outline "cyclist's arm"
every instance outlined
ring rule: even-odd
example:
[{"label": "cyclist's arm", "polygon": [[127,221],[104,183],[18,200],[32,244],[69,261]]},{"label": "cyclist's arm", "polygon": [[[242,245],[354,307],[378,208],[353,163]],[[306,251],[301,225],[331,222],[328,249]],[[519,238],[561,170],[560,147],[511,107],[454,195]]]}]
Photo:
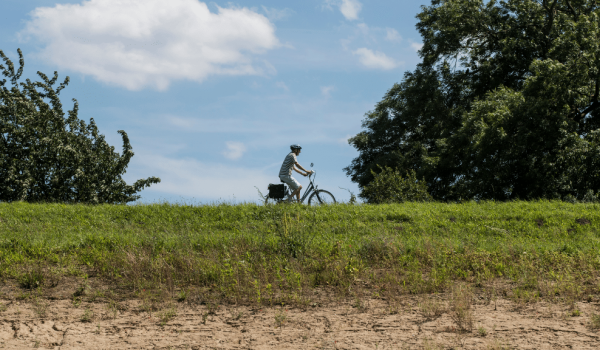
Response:
[{"label": "cyclist's arm", "polygon": [[295,166],[296,166],[301,169],[307,174],[310,172],[308,171],[302,167],[299,163],[296,162],[294,167],[294,171],[295,170],[299,173],[305,176],[307,175],[301,173]]},{"label": "cyclist's arm", "polygon": [[[306,176],[306,174],[302,172],[294,166],[293,169],[294,170],[300,174],[304,176]],[[296,163],[297,166],[301,168],[305,171],[298,163]]]}]

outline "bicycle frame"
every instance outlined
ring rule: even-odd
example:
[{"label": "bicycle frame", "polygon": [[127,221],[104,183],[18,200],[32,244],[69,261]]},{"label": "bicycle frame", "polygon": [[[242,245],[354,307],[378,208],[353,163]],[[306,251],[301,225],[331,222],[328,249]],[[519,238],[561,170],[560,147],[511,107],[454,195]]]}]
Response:
[{"label": "bicycle frame", "polygon": [[[315,173],[311,174],[309,174],[309,179],[310,183],[309,185],[306,189],[300,200],[300,203],[303,203],[309,196],[313,191],[317,191],[318,187],[318,186],[313,183],[314,179],[316,178],[316,171]],[[291,196],[291,189],[289,189],[286,185],[286,194],[288,197]],[[284,201],[284,199],[280,199],[282,200],[278,200],[278,202]],[[312,176],[313,174],[315,175],[313,178]]]},{"label": "bicycle frame", "polygon": [[[311,178],[313,174],[309,174],[309,178],[310,184],[305,191],[303,196],[301,198],[300,203],[302,203],[308,198],[309,194],[313,191],[317,191],[317,186],[313,184],[314,178]],[[316,177],[316,173],[314,173],[315,175],[315,179]]]}]

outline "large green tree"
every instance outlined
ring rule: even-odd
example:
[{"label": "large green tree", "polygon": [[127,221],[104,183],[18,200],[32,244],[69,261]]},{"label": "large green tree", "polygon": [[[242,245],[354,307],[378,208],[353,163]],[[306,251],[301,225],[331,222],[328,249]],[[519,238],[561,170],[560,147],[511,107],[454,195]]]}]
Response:
[{"label": "large green tree", "polygon": [[[123,138],[123,150],[121,156],[105,140],[104,136],[99,133],[93,118],[88,125],[77,117],[79,103],[73,98],[74,106],[66,118],[58,94],[69,83],[69,76],[56,90],[52,87],[58,78],[57,71],[51,80],[41,72],[36,72],[44,81],[32,83],[29,79],[19,85],[18,80],[22,74],[24,65],[23,55],[19,48],[20,68],[16,73],[12,62],[0,50],[0,54],[7,67],[0,65],[3,75],[11,79],[12,89],[5,87],[6,79],[0,81],[0,201],[17,201],[83,203],[124,203],[137,200],[140,196],[135,194],[149,185],[161,182],[159,178],[153,177],[136,181],[133,185],[127,185],[121,176],[125,173],[129,161],[134,154],[126,133],[122,130],[118,131]],[[43,99],[49,99],[50,104],[46,103]]]},{"label": "large green tree", "polygon": [[418,178],[424,177],[434,198],[442,200],[562,198],[569,195],[581,198],[590,190],[600,191],[600,100],[600,7],[595,0],[433,0],[430,6],[422,7],[417,27],[423,38],[423,48],[419,51],[422,61],[413,72],[407,72],[399,84],[394,85],[363,121],[363,130],[349,141],[360,153],[345,170],[362,189],[372,180],[371,170],[378,171],[377,165],[394,167],[402,171],[415,170]]}]

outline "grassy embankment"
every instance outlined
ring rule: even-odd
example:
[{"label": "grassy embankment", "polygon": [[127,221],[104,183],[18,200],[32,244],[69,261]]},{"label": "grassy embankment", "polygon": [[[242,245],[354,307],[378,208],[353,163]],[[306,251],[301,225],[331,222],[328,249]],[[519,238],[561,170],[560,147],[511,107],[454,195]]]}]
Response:
[{"label": "grassy embankment", "polygon": [[[191,206],[162,204],[131,206],[99,206],[13,203],[0,205],[0,280],[18,285],[22,293],[43,293],[69,280],[80,284],[77,295],[113,296],[164,299],[195,300],[199,302],[308,305],[317,301],[373,296],[392,300],[399,295],[443,292],[458,283],[467,283],[491,298],[496,294],[522,303],[546,298],[570,302],[600,297],[600,205],[542,201],[534,202],[442,204],[362,205],[337,205],[328,207],[235,205]],[[88,277],[104,287],[88,291]]]}]

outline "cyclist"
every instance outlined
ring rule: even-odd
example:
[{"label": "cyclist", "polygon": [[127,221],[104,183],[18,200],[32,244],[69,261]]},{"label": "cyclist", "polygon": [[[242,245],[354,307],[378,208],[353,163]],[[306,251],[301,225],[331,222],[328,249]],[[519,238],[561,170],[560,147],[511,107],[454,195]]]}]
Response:
[{"label": "cyclist", "polygon": [[[295,195],[297,202],[300,202],[300,192],[302,187],[298,181],[292,177],[292,169],[304,176],[308,176],[309,173],[313,173],[313,171],[308,171],[301,166],[297,161],[296,157],[300,154],[302,147],[299,145],[295,144],[290,146],[291,152],[285,158],[280,171],[279,176],[281,180],[289,186],[292,192],[288,198],[288,202],[292,202]],[[305,172],[303,173],[297,168],[299,168]]]}]

